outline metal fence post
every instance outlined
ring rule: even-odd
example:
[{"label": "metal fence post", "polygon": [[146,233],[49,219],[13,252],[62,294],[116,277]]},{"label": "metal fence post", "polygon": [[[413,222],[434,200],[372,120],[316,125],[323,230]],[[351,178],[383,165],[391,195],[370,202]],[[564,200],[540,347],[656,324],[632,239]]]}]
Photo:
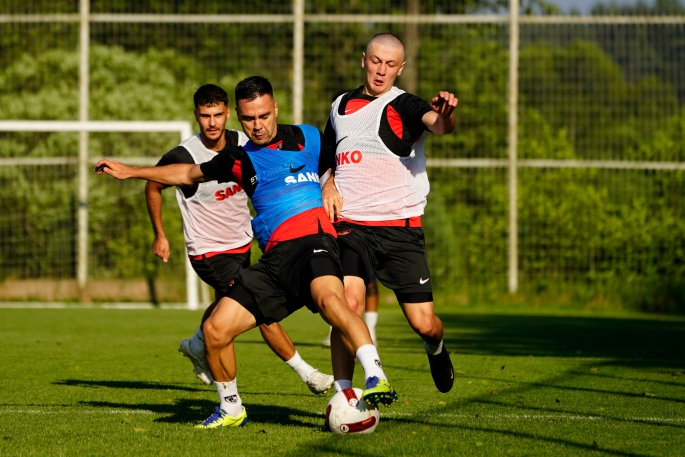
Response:
[{"label": "metal fence post", "polygon": [[293,0],[293,79],[292,93],[293,101],[293,124],[301,124],[303,121],[303,99],[304,57],[304,40],[305,0]]},{"label": "metal fence post", "polygon": [[518,173],[517,154],[518,96],[519,44],[519,0],[510,0],[509,6],[510,10],[509,72],[508,87],[508,191],[509,195],[508,206],[509,212],[508,231],[508,289],[510,293],[515,293],[518,288],[518,239],[517,206],[518,194],[517,183]]},{"label": "metal fence post", "polygon": [[[88,147],[89,135],[87,131],[79,131],[78,168],[78,205],[77,214],[78,224],[77,247],[77,280],[82,293],[87,284],[88,272],[88,180],[89,171],[88,156]],[[79,118],[81,122],[88,121],[89,115],[89,33],[90,9],[89,0],[80,0],[79,64]]]},{"label": "metal fence post", "polygon": [[[189,257],[185,255],[186,289],[187,308],[190,310],[195,310],[199,309],[198,296],[199,278],[197,274],[194,270],[190,261]],[[184,125],[180,132],[180,142],[192,136],[192,131],[190,123],[184,123]],[[205,307],[209,305],[209,303],[203,295],[202,299]]]}]

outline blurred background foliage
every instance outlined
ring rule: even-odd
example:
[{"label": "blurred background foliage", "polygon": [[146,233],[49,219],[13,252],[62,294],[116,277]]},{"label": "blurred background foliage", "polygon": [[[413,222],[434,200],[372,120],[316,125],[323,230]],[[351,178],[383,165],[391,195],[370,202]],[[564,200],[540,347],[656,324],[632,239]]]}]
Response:
[{"label": "blurred background foliage", "polygon": [[[586,304],[599,302],[662,311],[685,310],[685,264],[684,171],[668,171],[520,168],[519,173],[519,252],[520,294],[507,298],[507,170],[503,168],[430,168],[431,190],[424,225],[435,290],[458,301],[481,302],[547,297]],[[685,27],[680,25],[526,24],[521,25],[518,158],[681,162],[685,161]],[[91,23],[90,76],[90,118],[94,120],[192,120],[192,93],[204,82],[220,83],[231,95],[236,82],[254,73],[268,77],[276,87],[282,122],[289,122],[292,102],[292,27],[290,23],[240,24]],[[397,84],[427,100],[440,90],[452,90],[459,98],[457,133],[442,137],[428,135],[426,147],[428,158],[507,158],[507,108],[508,28],[506,24],[393,24],[312,22],[305,27],[305,122],[324,128],[333,95],[362,85],[361,55],[368,37],[383,30],[415,38],[408,45],[408,68]],[[1,237],[0,278],[74,277],[76,165],[56,166],[0,167]],[[78,23],[0,23],[0,119],[73,120],[78,119]],[[101,278],[181,278],[183,269],[184,246],[173,191],[165,191],[165,219],[173,250],[171,264],[162,264],[150,252],[152,233],[146,213],[142,182],[118,182],[92,177],[90,184],[91,277]],[[328,0],[306,3],[307,14],[403,14],[412,11],[428,14],[506,13],[507,1],[376,0],[344,2]],[[206,14],[291,14],[291,2],[122,1],[91,1],[91,13]],[[90,157],[150,157],[151,162],[178,143],[177,134],[90,134]],[[0,133],[0,158],[76,156],[78,135],[69,133],[12,133]],[[78,0],[25,1],[9,0],[0,5],[0,14],[77,13]],[[678,0],[660,0],[650,7],[595,6],[594,15],[684,15]],[[522,3],[523,14],[558,14],[558,8],[542,0]],[[240,128],[233,118],[228,127]]]}]

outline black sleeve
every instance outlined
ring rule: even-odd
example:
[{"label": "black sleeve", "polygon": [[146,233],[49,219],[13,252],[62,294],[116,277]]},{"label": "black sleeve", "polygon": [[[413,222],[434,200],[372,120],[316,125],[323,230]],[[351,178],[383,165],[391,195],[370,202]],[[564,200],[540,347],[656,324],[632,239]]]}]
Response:
[{"label": "black sleeve", "polygon": [[423,122],[422,118],[427,112],[431,111],[430,105],[422,99],[412,94],[406,93],[399,96],[389,104],[399,113],[405,127],[405,131],[403,136],[403,140],[410,142],[415,139],[428,129]]},{"label": "black sleeve", "polygon": [[[162,166],[179,163],[192,164],[196,164],[188,151],[183,146],[178,146],[167,153],[157,162],[156,166]],[[191,197],[197,192],[197,184],[192,186],[178,186],[178,187],[187,199]]]},{"label": "black sleeve", "polygon": [[233,130],[225,130],[226,144],[227,147],[231,147],[238,146],[239,144],[239,134],[237,131]]},{"label": "black sleeve", "polygon": [[156,165],[157,166],[162,166],[179,163],[194,164],[194,160],[190,154],[183,146],[178,146],[163,155]]},{"label": "black sleeve", "polygon": [[324,134],[319,131],[320,135],[320,145],[319,168],[318,172],[319,176],[323,175],[330,169],[334,172],[336,169],[336,155],[335,140],[331,141]]},{"label": "black sleeve", "polygon": [[[335,144],[335,140],[329,141],[323,133],[317,129],[320,137],[320,147],[318,173],[320,177],[325,174],[330,168],[334,172],[336,167],[335,153],[336,155]],[[290,150],[298,150],[300,145],[304,146],[305,142],[304,132],[299,127],[292,125],[279,126],[279,128],[283,135],[283,148]]]},{"label": "black sleeve", "polygon": [[234,181],[242,186],[241,160],[243,155],[245,154],[243,149],[239,147],[231,147],[223,150],[210,160],[199,165],[203,174],[219,182],[227,182]]},{"label": "black sleeve", "polygon": [[327,141],[332,144],[336,144],[336,133],[334,129],[330,120],[330,115],[329,117],[324,132],[324,136]]}]

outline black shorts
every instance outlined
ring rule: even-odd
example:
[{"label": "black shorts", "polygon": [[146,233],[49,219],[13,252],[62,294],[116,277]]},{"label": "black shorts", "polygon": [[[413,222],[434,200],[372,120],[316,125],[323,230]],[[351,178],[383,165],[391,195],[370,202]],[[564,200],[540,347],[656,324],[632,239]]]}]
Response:
[{"label": "black shorts", "polygon": [[361,277],[367,285],[374,274],[383,285],[395,292],[397,299],[400,303],[420,303],[433,301],[430,272],[425,251],[424,234],[422,228],[404,227],[366,226],[344,222],[335,224],[338,235],[341,262],[344,275]]},{"label": "black shorts", "polygon": [[250,266],[250,251],[242,254],[221,254],[202,260],[190,260],[191,265],[200,278],[209,285],[216,290],[216,300],[225,295],[225,291],[242,270]]},{"label": "black shorts", "polygon": [[310,289],[310,283],[315,278],[328,275],[337,276],[342,282],[343,277],[338,254],[338,246],[334,236],[322,234],[308,236],[280,243],[263,255],[259,262],[240,272],[235,282],[227,292],[227,296],[235,300],[253,314],[258,324],[278,322],[305,305],[311,312],[319,312],[312,299]]}]

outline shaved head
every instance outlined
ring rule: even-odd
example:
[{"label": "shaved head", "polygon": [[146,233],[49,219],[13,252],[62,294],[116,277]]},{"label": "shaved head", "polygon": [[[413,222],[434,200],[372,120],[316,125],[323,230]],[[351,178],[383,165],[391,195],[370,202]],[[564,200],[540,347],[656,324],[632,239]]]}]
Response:
[{"label": "shaved head", "polygon": [[401,50],[402,60],[404,60],[405,52],[405,48],[404,44],[401,39],[394,35],[390,33],[380,33],[373,36],[368,42],[366,48],[366,53],[369,54],[370,48],[374,45],[379,45],[390,48],[397,48]]},{"label": "shaved head", "polygon": [[400,75],[406,63],[404,62],[405,52],[405,47],[401,40],[395,35],[388,33],[381,33],[375,35],[368,41],[366,50],[362,55],[361,67],[365,70],[364,94],[379,97],[386,93],[393,87],[396,77]]}]

